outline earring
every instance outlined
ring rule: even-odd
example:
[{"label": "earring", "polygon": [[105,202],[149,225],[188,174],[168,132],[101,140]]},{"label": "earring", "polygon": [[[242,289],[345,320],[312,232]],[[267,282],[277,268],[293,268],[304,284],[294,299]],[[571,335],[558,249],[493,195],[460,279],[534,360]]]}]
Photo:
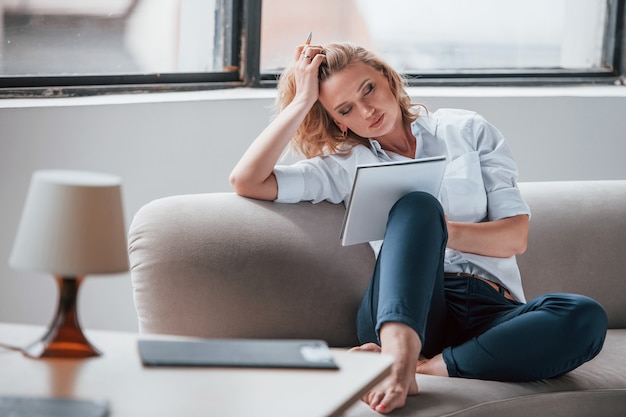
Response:
[{"label": "earring", "polygon": [[347,132],[348,134],[347,128],[346,130],[342,130],[342,140],[345,140],[347,136]]}]

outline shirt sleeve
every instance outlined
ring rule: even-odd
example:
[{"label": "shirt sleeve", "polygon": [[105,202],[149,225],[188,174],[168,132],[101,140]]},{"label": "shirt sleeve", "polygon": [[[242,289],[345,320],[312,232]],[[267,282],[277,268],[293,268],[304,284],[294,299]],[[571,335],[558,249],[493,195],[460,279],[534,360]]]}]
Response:
[{"label": "shirt sleeve", "polygon": [[479,153],[482,175],[487,196],[489,220],[496,220],[522,214],[530,215],[530,208],[524,200],[517,185],[518,177],[518,169],[511,152],[502,133],[478,114],[474,114],[469,125],[475,142],[475,148]]},{"label": "shirt sleeve", "polygon": [[296,162],[291,165],[277,165],[274,170],[278,185],[278,198],[274,201],[285,203],[294,203],[302,201],[309,201],[316,203],[323,201],[334,203],[345,202],[349,196],[353,173],[349,172],[332,158],[326,157],[317,157]]},{"label": "shirt sleeve", "polygon": [[304,196],[304,177],[303,170],[299,167],[295,165],[283,165],[274,167],[274,174],[276,178],[278,186],[278,194],[276,202],[285,203],[294,203],[302,201]]}]

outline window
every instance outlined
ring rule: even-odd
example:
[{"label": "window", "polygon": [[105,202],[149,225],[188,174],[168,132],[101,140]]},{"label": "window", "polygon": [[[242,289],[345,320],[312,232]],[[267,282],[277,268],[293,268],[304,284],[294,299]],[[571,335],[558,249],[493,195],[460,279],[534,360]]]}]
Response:
[{"label": "window", "polygon": [[314,43],[325,43],[335,40],[349,40],[374,50],[417,84],[444,84],[598,82],[608,83],[622,81],[624,73],[623,42],[624,1],[618,0],[394,0],[262,0],[1,0],[0,5],[0,93],[21,91],[26,87],[38,94],[45,91],[61,95],[99,92],[104,85],[106,91],[165,89],[197,89],[230,86],[274,86],[280,71],[291,62],[295,48],[312,30]]},{"label": "window", "polygon": [[618,21],[622,26],[618,1],[589,0],[528,0],[522,1],[504,0],[387,0],[383,3],[375,0],[325,0],[303,4],[296,8],[290,0],[265,0],[263,4],[262,23],[261,68],[270,80],[293,59],[294,42],[303,40],[311,29],[314,34],[314,43],[323,44],[337,39],[350,40],[378,53],[397,69],[410,76],[416,82],[432,80],[449,83],[454,79],[464,81],[515,79],[519,83],[519,77],[547,77],[573,81],[582,77],[596,78],[616,74],[616,59],[621,58],[615,48],[615,37]]},{"label": "window", "polygon": [[0,52],[0,67],[3,84],[12,86],[114,84],[147,83],[175,81],[184,82],[238,81],[238,52],[233,53],[233,43],[239,33],[233,22],[239,11],[233,1],[224,0],[3,0],[0,5],[3,16],[0,34],[2,45]]}]

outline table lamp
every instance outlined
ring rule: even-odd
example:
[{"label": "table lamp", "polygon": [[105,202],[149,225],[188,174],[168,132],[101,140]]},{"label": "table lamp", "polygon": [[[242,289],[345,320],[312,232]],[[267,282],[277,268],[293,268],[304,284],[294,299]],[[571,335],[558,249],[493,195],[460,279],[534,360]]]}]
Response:
[{"label": "table lamp", "polygon": [[121,195],[121,180],[117,176],[91,172],[59,170],[41,170],[33,173],[9,263],[12,268],[45,272],[54,275],[59,287],[59,299],[56,314],[47,331],[41,339],[22,350],[25,355],[34,358],[81,358],[99,356],[100,352],[90,344],[81,329],[77,314],[77,297],[79,287],[87,274],[113,274],[128,270],[127,244]]}]

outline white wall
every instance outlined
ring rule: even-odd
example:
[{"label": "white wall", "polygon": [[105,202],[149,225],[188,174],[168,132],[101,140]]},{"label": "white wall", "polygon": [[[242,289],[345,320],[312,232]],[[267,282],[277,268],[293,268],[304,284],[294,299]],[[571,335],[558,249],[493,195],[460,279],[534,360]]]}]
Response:
[{"label": "white wall", "polygon": [[[12,100],[0,101],[0,200],[3,206],[0,221],[0,322],[48,324],[54,312],[57,296],[54,281],[45,274],[11,270],[7,263],[31,175],[34,170],[50,168],[83,169],[112,173],[122,177],[127,226],[131,222],[133,214],[144,204],[154,199],[175,194],[231,191],[227,179],[231,168],[250,142],[266,124],[270,116],[274,90],[239,90],[65,99]],[[520,167],[522,181],[597,179],[626,179],[626,164],[622,161],[626,151],[626,89],[622,87],[572,87],[564,88],[419,88],[410,90],[416,100],[425,104],[432,110],[441,107],[459,107],[477,110],[505,133]],[[137,326],[129,274],[119,274],[108,277],[87,277],[79,298],[79,316],[84,327],[92,328],[135,331]]]}]

